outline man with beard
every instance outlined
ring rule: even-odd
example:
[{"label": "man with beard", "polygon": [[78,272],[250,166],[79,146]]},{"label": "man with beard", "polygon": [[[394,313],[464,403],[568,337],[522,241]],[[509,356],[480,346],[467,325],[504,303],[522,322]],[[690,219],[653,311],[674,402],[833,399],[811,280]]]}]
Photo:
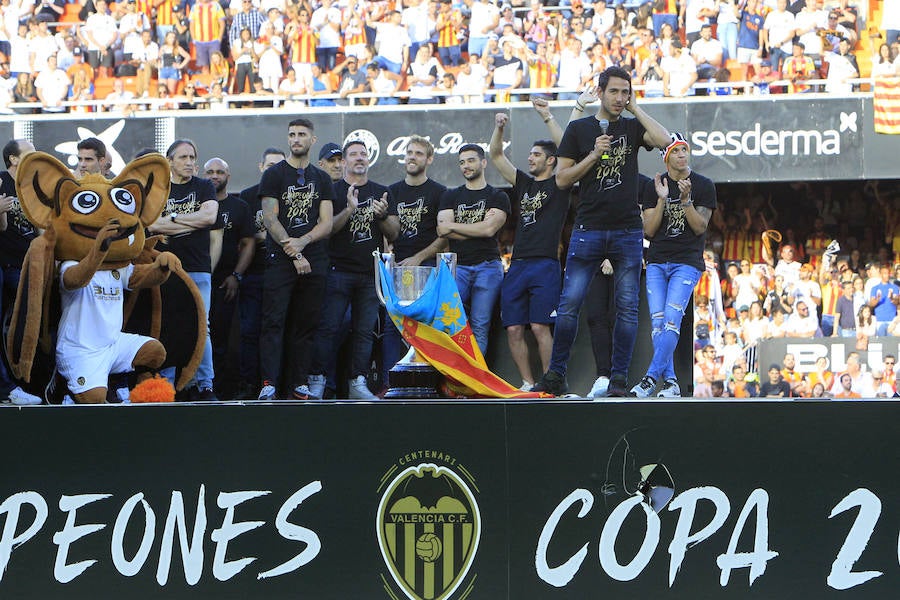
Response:
[{"label": "man with beard", "polygon": [[[255,248],[251,262],[243,274],[243,278],[240,284],[240,300],[238,308],[240,319],[240,399],[256,399],[259,389],[260,376],[259,365],[260,356],[259,345],[262,312],[262,289],[266,258],[265,243],[267,233],[264,225],[259,194],[259,183],[241,191],[240,196],[247,204],[254,234]],[[284,160],[285,156],[282,150],[270,147],[265,150],[258,166],[260,173]]]},{"label": "man with beard", "polygon": [[[230,168],[222,158],[213,158],[206,162],[204,168],[205,174],[215,187],[219,210],[216,229],[221,231],[221,248],[220,255],[212,274],[212,300],[210,310],[210,336],[212,341],[214,369],[219,373],[234,373],[235,369],[225,369],[231,326],[243,277],[253,258],[255,247],[253,226],[249,208],[246,202],[237,196],[228,193],[227,188],[230,178]],[[221,377],[216,386],[219,397],[229,397],[233,394],[221,394],[225,383]]]},{"label": "man with beard", "polygon": [[104,165],[108,157],[106,147],[102,141],[95,137],[88,137],[78,142],[77,147],[77,155],[78,161],[74,173],[77,177],[81,178],[88,174],[101,174]]},{"label": "man with beard", "polygon": [[475,144],[465,144],[458,151],[458,164],[461,172],[466,181],[464,185],[446,191],[441,197],[437,225],[437,234],[449,241],[449,250],[457,254],[457,266],[456,281],[460,294],[460,300],[469,307],[469,320],[474,337],[483,355],[487,355],[491,321],[500,292],[503,278],[503,268],[499,253],[497,235],[510,213],[510,202],[505,193],[487,184],[484,173],[487,164],[484,149]]},{"label": "man with beard", "polygon": [[[263,317],[260,344],[260,366],[263,382],[258,398],[263,401],[275,399],[284,360],[287,372],[284,378],[292,387],[293,396],[298,399],[311,399],[308,377],[311,344],[325,296],[325,287],[328,265],[327,239],[331,234],[335,193],[331,178],[323,171],[311,163],[308,153],[316,141],[313,122],[299,117],[288,124],[289,157],[266,170],[263,174],[259,189],[264,223],[268,234],[266,240],[266,265],[263,288]],[[288,352],[283,352],[285,339],[290,345]]]},{"label": "man with beard", "polygon": [[[218,213],[218,203],[214,186],[209,180],[195,176],[198,151],[194,142],[188,139],[174,140],[167,150],[166,155],[170,165],[170,193],[166,206],[161,215],[148,229],[154,234],[166,235],[166,243],[160,244],[159,249],[171,251],[181,260],[183,268],[197,285],[204,303],[207,321],[211,304],[213,257],[210,230],[216,221]],[[195,385],[190,387],[188,398],[194,401],[217,401],[213,391],[214,373],[211,341],[207,332],[204,352],[195,376]],[[162,370],[170,380],[175,378],[170,368]]]},{"label": "man with beard", "polygon": [[[4,146],[2,153],[6,171],[0,172],[0,315],[4,302],[14,300],[16,294],[24,257],[32,240],[36,238],[38,232],[25,216],[16,196],[15,176],[19,162],[29,153],[36,150],[30,141],[23,139],[13,139]],[[41,404],[41,398],[26,392],[12,380],[5,362],[0,360],[0,400],[6,400],[17,405],[26,405]]]},{"label": "man with beard", "polygon": [[326,296],[328,301],[323,308],[321,321],[316,335],[315,352],[311,362],[309,381],[309,390],[312,397],[321,398],[324,393],[328,363],[333,357],[337,335],[348,306],[351,311],[352,332],[351,337],[352,346],[348,394],[351,399],[376,399],[368,387],[367,382],[380,305],[375,291],[373,251],[383,251],[385,235],[391,241],[396,233],[391,231],[386,223],[390,196],[386,187],[368,179],[369,161],[368,149],[361,140],[351,140],[344,145],[342,153],[344,160],[344,177],[335,184],[336,207],[329,247],[331,266],[328,276]]},{"label": "man with beard", "polygon": [[[428,139],[414,134],[408,138],[405,154],[405,178],[389,186],[392,201],[389,207],[386,227],[395,238],[393,245],[394,258],[397,265],[410,266],[433,266],[436,254],[447,250],[448,245],[446,240],[437,236],[436,227],[440,199],[447,187],[429,178],[427,171],[434,158],[434,147]],[[383,368],[384,374],[397,363],[406,351],[406,345],[396,327],[390,319],[386,317],[383,339]]]},{"label": "man with beard", "polygon": [[[666,148],[670,141],[669,132],[639,106],[632,91],[630,74],[619,67],[610,67],[599,75],[597,86],[588,90],[590,97],[599,95],[600,107],[595,115],[569,122],[560,144],[556,180],[559,188],[568,189],[580,181],[580,201],[569,246],[564,283],[557,312],[550,367],[534,390],[563,395],[569,390],[565,375],[577,331],[579,312],[594,274],[605,259],[609,259],[614,269],[616,314],[614,330],[611,373],[608,396],[625,396],[628,372],[637,335],[640,273],[643,250],[643,235],[640,209],[638,203],[638,151],[640,147]],[[576,103],[575,111],[584,111],[583,94]],[[635,118],[622,117],[626,108]]]},{"label": "man with beard", "polygon": [[503,178],[513,186],[512,196],[520,205],[510,266],[504,278],[501,293],[501,319],[506,330],[511,355],[523,379],[522,389],[529,392],[534,383],[525,336],[526,326],[529,326],[537,342],[543,372],[548,371],[553,339],[550,328],[559,298],[561,283],[561,271],[558,258],[560,237],[568,209],[568,192],[557,187],[554,174],[557,158],[557,145],[562,137],[562,131],[550,111],[546,100],[539,98],[532,101],[537,112],[548,127],[552,140],[539,140],[534,142],[528,156],[528,173],[518,170],[503,153],[503,133],[509,119],[507,113],[497,113],[489,148],[491,161]]}]

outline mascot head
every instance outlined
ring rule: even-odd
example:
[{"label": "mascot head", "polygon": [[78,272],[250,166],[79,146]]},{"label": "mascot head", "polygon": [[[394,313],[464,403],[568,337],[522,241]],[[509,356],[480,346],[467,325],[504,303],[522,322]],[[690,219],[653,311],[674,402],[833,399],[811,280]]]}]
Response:
[{"label": "mascot head", "polygon": [[30,222],[40,229],[52,229],[56,235],[55,257],[59,260],[79,260],[88,254],[99,230],[112,219],[119,220],[118,232],[109,247],[106,262],[128,262],[137,257],[143,249],[145,240],[144,228],[154,222],[160,215],[168,198],[170,183],[168,161],[160,154],[145,155],[133,161],[112,181],[91,173],[78,180],[63,163],[46,153],[34,152],[29,154],[20,162],[16,175],[17,194],[24,213]]}]

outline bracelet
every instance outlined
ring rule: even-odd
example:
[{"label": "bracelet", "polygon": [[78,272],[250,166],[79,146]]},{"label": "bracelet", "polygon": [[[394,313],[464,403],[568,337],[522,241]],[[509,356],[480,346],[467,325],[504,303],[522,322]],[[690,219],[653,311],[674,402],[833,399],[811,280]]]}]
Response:
[{"label": "bracelet", "polygon": [[688,200],[683,202],[680,204],[684,207],[691,205],[693,205],[693,201],[690,199]]},{"label": "bracelet", "polygon": [[547,123],[554,118],[552,114],[550,115],[544,119],[543,120],[544,123]]},{"label": "bracelet", "polygon": [[575,109],[579,111],[580,112],[584,112],[585,108],[585,105],[581,104],[580,102],[576,100],[576,105]]},{"label": "bracelet", "polygon": [[232,276],[240,283],[242,282],[243,276],[239,273],[237,271],[233,271],[231,275]]}]

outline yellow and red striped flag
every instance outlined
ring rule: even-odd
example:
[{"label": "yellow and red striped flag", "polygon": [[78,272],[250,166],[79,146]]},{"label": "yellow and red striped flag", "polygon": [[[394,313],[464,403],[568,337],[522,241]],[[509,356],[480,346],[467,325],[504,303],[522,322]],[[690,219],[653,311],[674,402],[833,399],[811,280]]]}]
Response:
[{"label": "yellow and red striped flag", "polygon": [[458,289],[447,264],[438,260],[438,267],[428,280],[421,296],[411,304],[403,306],[398,302],[391,277],[383,263],[379,260],[378,267],[381,271],[381,283],[386,308],[390,317],[407,342],[445,377],[448,391],[468,397],[517,398],[530,398],[549,397],[549,395],[535,392],[523,392],[489,370],[485,360],[476,342],[459,297]]},{"label": "yellow and red striped flag", "polygon": [[875,79],[873,104],[874,120],[874,128],[876,133],[889,134],[900,134],[900,77],[879,77]]}]

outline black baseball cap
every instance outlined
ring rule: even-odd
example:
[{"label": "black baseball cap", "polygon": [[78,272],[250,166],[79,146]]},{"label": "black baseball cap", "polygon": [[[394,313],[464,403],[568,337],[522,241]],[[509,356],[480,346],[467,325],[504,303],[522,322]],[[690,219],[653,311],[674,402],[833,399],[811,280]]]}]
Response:
[{"label": "black baseball cap", "polygon": [[342,155],[342,150],[340,146],[335,143],[331,142],[323,146],[319,153],[319,160],[326,160],[331,158],[337,155]]}]

